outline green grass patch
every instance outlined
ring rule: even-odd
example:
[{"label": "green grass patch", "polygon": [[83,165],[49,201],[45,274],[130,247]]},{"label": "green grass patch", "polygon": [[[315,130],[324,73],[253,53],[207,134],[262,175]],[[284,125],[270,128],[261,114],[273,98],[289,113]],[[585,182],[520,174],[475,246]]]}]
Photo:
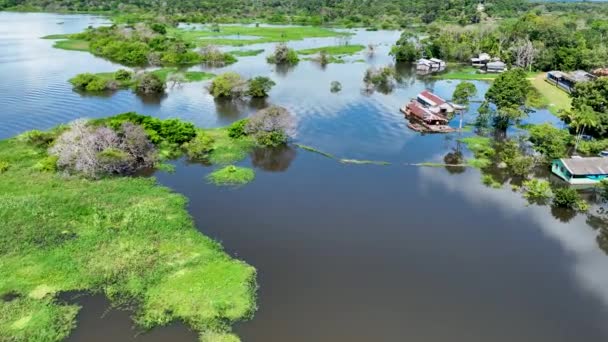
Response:
[{"label": "green grass patch", "polygon": [[228,53],[232,54],[232,55],[240,57],[253,56],[259,55],[265,51],[264,49],[257,49],[255,50],[239,50],[229,51]]},{"label": "green grass patch", "polygon": [[58,40],[58,41],[54,43],[53,47],[56,48],[65,50],[78,51],[85,51],[85,52],[89,51],[89,42],[84,40],[72,39],[69,39],[65,40]]},{"label": "green grass patch", "polygon": [[467,160],[467,164],[473,167],[480,168],[484,168],[492,164],[491,159],[496,153],[492,145],[492,139],[490,138],[478,136],[473,136],[460,139],[460,141],[464,143],[470,151],[474,154],[475,158]]},{"label": "green grass patch", "polygon": [[178,320],[201,332],[228,333],[232,322],[250,318],[255,308],[255,269],[243,262],[233,259],[224,252],[220,245],[197,231],[186,209],[186,198],[158,185],[153,178],[116,177],[93,180],[38,170],[36,166],[49,156],[44,149],[28,143],[26,139],[0,140],[0,159],[11,165],[0,177],[0,221],[3,227],[0,242],[0,296],[11,293],[21,296],[10,302],[0,302],[0,336],[9,341],[32,340],[56,341],[65,337],[75,324],[76,307],[56,304],[53,299],[58,292],[78,290],[104,293],[116,304],[136,304],[135,319],[142,327],[149,328]]},{"label": "green grass patch", "polygon": [[562,110],[569,110],[571,107],[571,99],[568,93],[556,86],[546,81],[546,73],[540,73],[530,81],[540,95],[538,100],[541,107],[546,107],[552,113],[556,115]]},{"label": "green grass patch", "polygon": [[[297,27],[265,27],[235,26],[232,25],[228,26],[221,26],[219,32],[215,32],[210,30],[200,30],[170,29],[168,34],[179,36],[187,41],[195,42],[200,45],[205,45],[210,44],[240,46],[253,44],[277,42],[283,42],[315,37],[330,37],[339,36],[344,34],[336,31],[320,27],[307,26]],[[238,36],[254,36],[258,39],[239,39]],[[225,37],[230,35],[230,39]]]},{"label": "green grass patch", "polygon": [[245,136],[238,138],[231,138],[227,128],[218,128],[202,130],[213,139],[213,142],[208,157],[209,162],[213,164],[225,165],[232,164],[245,159],[256,145],[255,140],[251,137]]},{"label": "green grass patch", "polygon": [[297,50],[298,53],[304,55],[311,55],[316,54],[323,51],[330,55],[351,55],[357,53],[361,51],[365,48],[363,45],[341,45],[339,46],[329,46],[307,49]]},{"label": "green grass patch", "polygon": [[[497,73],[480,73],[479,70],[473,67],[464,67],[448,71],[444,73],[436,74],[432,76],[433,78],[449,80],[494,80],[501,74]],[[533,78],[539,74],[536,72],[528,72],[527,74],[528,78]]]},{"label": "green grass patch", "polygon": [[238,167],[233,165],[229,165],[224,167],[209,174],[207,178],[210,182],[216,185],[222,186],[226,186],[243,185],[253,181],[255,177],[255,173],[253,169],[249,168],[242,167]]},{"label": "green grass patch", "polygon": [[168,68],[163,68],[152,71],[152,73],[157,75],[162,81],[166,82],[168,75],[172,73],[180,72],[184,74],[186,82],[194,82],[212,79],[215,75],[215,74],[199,71],[181,71],[177,68],[173,67],[166,67]]}]

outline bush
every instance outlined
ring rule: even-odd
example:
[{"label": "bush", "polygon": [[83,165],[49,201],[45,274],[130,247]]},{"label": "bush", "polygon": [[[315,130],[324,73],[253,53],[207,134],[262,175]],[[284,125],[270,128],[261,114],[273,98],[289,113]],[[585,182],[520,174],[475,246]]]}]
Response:
[{"label": "bush", "polygon": [[228,98],[239,98],[244,96],[248,93],[247,80],[242,79],[240,75],[234,72],[228,72],[218,76],[214,78],[209,88],[211,95],[215,98],[219,98],[223,97]]},{"label": "bush", "polygon": [[554,196],[553,201],[553,205],[557,207],[573,209],[577,209],[580,200],[582,200],[576,190],[568,187],[561,187],[553,190]]},{"label": "bush", "polygon": [[184,122],[178,119],[170,119],[161,121],[161,126],[160,131],[157,131],[162,138],[170,143],[181,144],[188,142],[194,138],[197,134],[195,126],[192,123]]},{"label": "bush", "polygon": [[551,198],[553,195],[549,181],[536,179],[532,179],[523,182],[523,186],[525,190],[524,197],[531,201],[544,202]]},{"label": "bush", "polygon": [[559,129],[548,123],[532,126],[529,130],[530,134],[529,139],[534,145],[534,149],[542,154],[547,160],[551,160],[566,157],[568,152],[568,148],[571,143],[572,138],[568,131]]},{"label": "bush", "polygon": [[128,122],[122,124],[120,134],[105,126],[97,127],[91,126],[84,120],[77,120],[71,124],[69,129],[61,135],[50,149],[49,154],[55,157],[57,167],[71,173],[77,173],[93,178],[111,174],[129,174],[141,168],[153,166],[156,159],[156,151],[153,144],[149,141],[143,128]]},{"label": "bush", "polygon": [[32,130],[22,134],[18,136],[18,139],[32,145],[39,147],[46,147],[50,145],[54,141],[56,137],[56,132],[45,132],[37,130]]},{"label": "bush", "polygon": [[206,45],[199,50],[200,60],[203,62],[212,64],[214,66],[223,66],[235,63],[237,60],[232,54],[223,52],[213,45]]},{"label": "bush", "polygon": [[244,119],[233,122],[228,128],[228,133],[229,137],[236,139],[240,138],[246,135],[245,130],[246,124],[247,126],[248,121],[247,119]]},{"label": "bush", "polygon": [[74,88],[85,90],[83,89],[86,89],[87,85],[97,78],[97,76],[93,74],[89,73],[83,73],[77,75],[73,78],[68,81],[74,86]]},{"label": "bush", "polygon": [[132,76],[132,72],[129,71],[124,69],[120,69],[114,73],[114,79],[120,81],[127,81],[131,80]]},{"label": "bush", "polygon": [[267,62],[274,64],[285,64],[294,65],[299,62],[299,57],[296,51],[290,48],[284,43],[280,43],[275,46],[275,50],[273,54],[267,57]]},{"label": "bush", "polygon": [[4,161],[0,161],[0,174],[5,172],[10,168],[10,164],[9,163]]},{"label": "bush", "polygon": [[137,83],[136,90],[138,93],[145,94],[159,94],[164,92],[165,88],[165,84],[156,74],[152,73],[144,73],[140,78]]},{"label": "bush", "polygon": [[58,157],[56,156],[47,156],[47,157],[38,162],[34,167],[34,169],[38,171],[51,172],[55,172],[57,169],[57,165]]},{"label": "bush", "polygon": [[341,91],[342,87],[341,83],[337,81],[332,81],[330,85],[330,90],[332,93],[336,93]]},{"label": "bush", "polygon": [[368,68],[365,73],[363,81],[368,91],[378,90],[384,93],[388,93],[394,88],[396,81],[396,74],[394,68],[390,66],[378,67],[380,68],[372,67]]},{"label": "bush", "polygon": [[85,88],[86,91],[92,92],[96,92],[103,91],[108,89],[108,81],[99,77],[94,78],[90,83],[89,82]]},{"label": "bush", "polygon": [[196,128],[192,123],[184,122],[178,119],[171,119],[163,120],[149,116],[138,114],[134,112],[128,112],[108,118],[95,120],[94,123],[98,126],[106,125],[119,132],[124,123],[129,122],[143,127],[151,142],[157,145],[164,141],[174,144],[182,144],[189,141],[196,136]]},{"label": "bush", "polygon": [[295,120],[288,110],[282,107],[272,106],[259,111],[252,115],[245,126],[245,134],[254,136],[260,144],[267,146],[276,146],[285,143],[291,135],[295,125]]},{"label": "bush", "polygon": [[184,144],[183,146],[186,151],[187,155],[192,159],[203,159],[207,157],[207,155],[213,148],[214,139],[208,134],[202,131],[198,131],[196,137],[190,141]]},{"label": "bush", "polygon": [[249,84],[248,95],[255,97],[267,97],[268,93],[271,89],[276,83],[268,77],[259,76],[249,80]]}]

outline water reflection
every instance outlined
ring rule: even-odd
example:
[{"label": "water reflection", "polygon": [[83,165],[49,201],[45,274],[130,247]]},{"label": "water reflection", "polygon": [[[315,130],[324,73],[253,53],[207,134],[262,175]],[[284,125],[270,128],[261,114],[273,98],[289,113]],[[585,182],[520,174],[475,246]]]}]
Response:
[{"label": "water reflection", "polygon": [[255,148],[251,154],[251,161],[254,167],[271,172],[282,172],[287,170],[295,158],[297,153],[295,147],[289,146],[283,146],[271,148]]}]

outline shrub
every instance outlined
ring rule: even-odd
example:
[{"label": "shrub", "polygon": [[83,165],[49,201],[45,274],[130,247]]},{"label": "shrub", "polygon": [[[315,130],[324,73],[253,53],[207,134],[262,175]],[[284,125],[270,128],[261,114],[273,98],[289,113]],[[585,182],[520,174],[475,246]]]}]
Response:
[{"label": "shrub", "polygon": [[10,168],[10,164],[9,163],[4,161],[0,161],[0,174],[5,172]]},{"label": "shrub", "polygon": [[525,191],[524,197],[531,201],[544,202],[551,198],[553,195],[549,181],[537,179],[532,179],[523,182],[523,186]]},{"label": "shrub", "polygon": [[275,46],[275,50],[273,54],[267,57],[267,62],[274,64],[288,64],[293,65],[298,63],[299,59],[298,55],[296,51],[290,48],[284,43],[280,43]]},{"label": "shrub", "polygon": [[175,143],[180,145],[193,139],[197,134],[195,126],[192,123],[184,122],[178,119],[170,119],[166,120],[162,120],[160,129],[159,134],[162,138],[170,143]]},{"label": "shrub", "polygon": [[131,80],[132,76],[132,72],[129,71],[124,69],[120,69],[114,73],[114,79],[120,81],[126,81]]},{"label": "shrub", "polygon": [[157,155],[153,145],[148,139],[142,127],[126,122],[122,124],[120,134],[105,126],[99,127],[90,126],[85,120],[77,120],[71,124],[69,129],[60,136],[49,151],[50,155],[56,157],[57,167],[71,173],[79,173],[94,178],[109,174],[129,174],[143,167],[153,166]]},{"label": "shrub", "polygon": [[53,142],[57,135],[53,132],[45,132],[37,130],[32,130],[22,134],[18,136],[18,139],[32,145],[40,147],[45,147],[49,145]]},{"label": "shrub", "polygon": [[539,152],[549,160],[561,158],[567,156],[568,147],[571,143],[572,138],[568,131],[559,129],[548,123],[533,126],[529,129],[530,135],[529,139],[534,145],[534,149]]},{"label": "shrub", "polygon": [[268,77],[259,76],[249,80],[249,84],[248,95],[255,97],[267,97],[268,93],[271,89],[276,83]]},{"label": "shrub", "polygon": [[98,77],[94,78],[90,83],[89,82],[85,88],[86,91],[94,92],[103,91],[108,89],[108,80]]},{"label": "shrub", "polygon": [[57,169],[57,165],[58,157],[56,156],[50,155],[52,156],[48,156],[40,161],[36,164],[35,163],[34,169],[38,171],[51,172],[55,172]]},{"label": "shrub", "polygon": [[245,133],[254,136],[260,144],[268,146],[276,146],[285,143],[289,137],[291,135],[295,125],[295,120],[288,110],[282,107],[276,106],[272,106],[257,112],[250,117],[245,127]]},{"label": "shrub", "polygon": [[145,94],[156,94],[163,93],[165,89],[165,84],[156,74],[152,73],[144,73],[140,78],[137,83],[136,90],[138,93]]},{"label": "shrub", "polygon": [[182,121],[178,119],[171,119],[163,120],[149,116],[138,114],[134,112],[127,112],[108,118],[95,120],[93,123],[98,126],[106,125],[119,132],[124,123],[129,122],[143,127],[151,142],[157,145],[164,141],[180,145],[189,141],[196,136],[196,127],[191,123]]},{"label": "shrub", "polygon": [[336,93],[341,91],[342,87],[341,83],[337,81],[332,81],[330,85],[330,90],[332,93]]},{"label": "shrub", "polygon": [[492,175],[486,174],[482,176],[482,183],[485,185],[496,189],[501,188],[502,184],[500,182],[496,181]]},{"label": "shrub", "polygon": [[378,67],[380,68],[372,67],[368,68],[365,73],[363,81],[368,91],[378,90],[385,93],[392,91],[395,85],[396,81],[395,75],[396,76],[394,68],[390,66]]},{"label": "shrub", "polygon": [[198,131],[196,137],[190,141],[184,144],[183,146],[186,151],[187,155],[192,159],[201,159],[205,158],[210,151],[212,151],[213,147],[214,139],[208,134],[203,131]]},{"label": "shrub", "polygon": [[228,72],[218,76],[214,78],[209,88],[211,95],[215,98],[219,98],[223,97],[230,98],[237,98],[245,96],[247,93],[248,89],[246,80],[242,79],[240,75],[234,72]]},{"label": "shrub", "polygon": [[232,54],[223,52],[213,45],[206,45],[199,50],[200,59],[202,62],[209,63],[215,66],[223,66],[231,64],[236,62],[237,60]]},{"label": "shrub", "polygon": [[247,126],[248,121],[247,119],[244,119],[233,122],[228,128],[228,133],[229,137],[236,139],[240,138],[246,135],[245,130],[246,124]]},{"label": "shrub", "polygon": [[553,190],[554,196],[553,201],[553,205],[557,207],[573,209],[578,209],[578,204],[581,199],[578,193],[575,189],[567,187],[561,187]]},{"label": "shrub", "polygon": [[85,90],[83,89],[86,89],[87,85],[97,78],[97,76],[93,74],[89,73],[83,73],[77,75],[68,81],[74,86],[74,88]]}]

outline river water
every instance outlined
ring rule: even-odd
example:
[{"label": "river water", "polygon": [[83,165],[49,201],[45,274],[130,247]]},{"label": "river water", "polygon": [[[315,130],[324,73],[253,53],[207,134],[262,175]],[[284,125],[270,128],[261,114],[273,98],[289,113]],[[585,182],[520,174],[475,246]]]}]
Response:
[{"label": "river water", "polygon": [[[390,166],[348,165],[292,147],[255,153],[241,164],[256,167],[257,177],[253,183],[238,189],[217,188],[204,182],[211,168],[178,160],[175,174],[157,173],[159,181],[190,198],[189,210],[201,232],[222,242],[227,252],[258,268],[258,310],[251,321],[236,324],[235,331],[245,341],[557,341],[608,341],[608,256],[596,245],[596,231],[587,225],[585,214],[567,220],[556,218],[549,207],[530,206],[506,185],[497,191],[481,184],[479,171],[412,167],[405,163],[441,162],[446,154],[458,149],[457,135],[420,135],[407,129],[407,123],[397,109],[425,87],[448,99],[457,83],[416,77],[409,67],[398,66],[403,79],[394,93],[361,93],[363,73],[368,66],[389,64],[388,50],[400,33],[388,31],[357,31],[350,43],[377,44],[376,56],[355,55],[346,64],[332,64],[324,68],[306,60],[291,70],[279,70],[265,62],[265,55],[241,57],[239,63],[215,72],[234,70],[248,77],[264,74],[277,82],[266,103],[227,103],[214,101],[200,82],[169,90],[163,98],[143,99],[126,90],[103,97],[79,95],[66,81],[77,73],[114,71],[121,67],[86,53],[53,49],[53,41],[38,39],[47,34],[78,32],[89,26],[108,23],[104,18],[82,15],[0,13],[0,139],[31,129],[45,129],[81,117],[101,117],[132,110],[162,118],[177,117],[207,127],[226,125],[269,103],[288,107],[298,119],[296,141],[342,157],[392,162]],[[108,302],[102,296],[86,296],[75,300],[84,305],[71,341],[195,341],[197,336],[178,323],[143,333],[134,328],[127,311],[108,310]],[[335,37],[292,42],[288,45],[298,48],[337,44]],[[545,110],[531,115],[530,122],[555,121]],[[329,93],[331,80],[343,83],[341,93]],[[489,84],[475,81],[481,99]],[[273,49],[272,43],[243,49]],[[473,111],[464,118],[473,121]]]}]

